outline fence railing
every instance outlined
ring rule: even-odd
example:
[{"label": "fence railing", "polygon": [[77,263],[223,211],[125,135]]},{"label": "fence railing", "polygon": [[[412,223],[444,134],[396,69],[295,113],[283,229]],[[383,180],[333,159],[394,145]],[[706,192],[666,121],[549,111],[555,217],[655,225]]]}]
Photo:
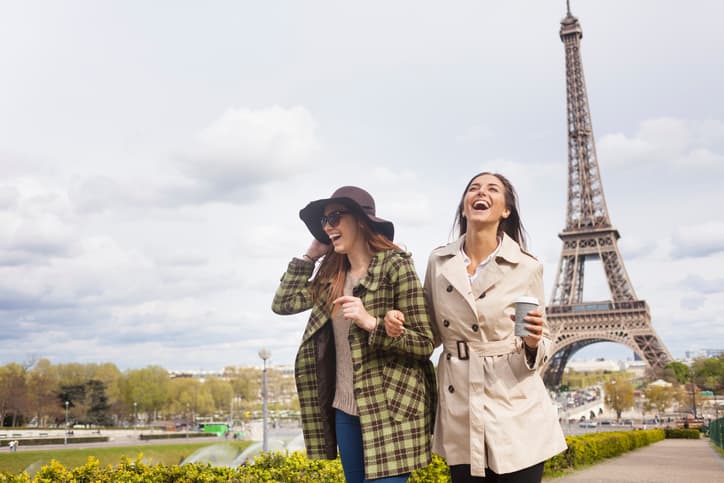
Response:
[{"label": "fence railing", "polygon": [[709,434],[710,440],[716,444],[720,449],[724,449],[724,418],[720,418],[710,423],[709,428]]}]

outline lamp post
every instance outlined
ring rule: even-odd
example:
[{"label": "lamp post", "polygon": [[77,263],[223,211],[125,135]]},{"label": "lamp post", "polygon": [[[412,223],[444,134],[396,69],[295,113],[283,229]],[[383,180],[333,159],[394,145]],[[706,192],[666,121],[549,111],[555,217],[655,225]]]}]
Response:
[{"label": "lamp post", "polygon": [[268,400],[267,385],[267,361],[271,356],[270,350],[266,348],[262,348],[259,352],[259,356],[263,361],[262,395],[263,401],[263,443],[262,448],[263,452],[268,452],[268,405],[267,398]]},{"label": "lamp post", "polygon": [[233,427],[233,411],[234,399],[234,395],[232,392],[232,396],[230,400],[229,414],[228,431],[231,432]]},{"label": "lamp post", "polygon": [[690,377],[691,387],[692,407],[694,419],[697,419],[697,412],[696,403],[695,392],[696,388],[694,380],[694,373],[693,368],[690,368]]},{"label": "lamp post", "polygon": [[64,404],[65,404],[65,422],[64,441],[64,445],[67,445],[68,427],[68,417],[69,401],[66,400]]},{"label": "lamp post", "polygon": [[133,429],[135,430],[137,427],[137,403],[135,400],[133,403]]},{"label": "lamp post", "polygon": [[[186,438],[189,439],[190,423],[191,425],[190,420],[187,419],[186,434]],[[190,406],[188,402],[186,404],[186,417],[189,418],[190,414]]]}]

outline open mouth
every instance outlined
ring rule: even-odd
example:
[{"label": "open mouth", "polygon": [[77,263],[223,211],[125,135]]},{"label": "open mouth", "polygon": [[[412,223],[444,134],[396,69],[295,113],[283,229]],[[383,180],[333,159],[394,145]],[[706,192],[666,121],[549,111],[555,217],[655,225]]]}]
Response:
[{"label": "open mouth", "polygon": [[328,235],[331,241],[334,242],[342,237],[341,236],[341,235],[337,233],[335,234],[330,234]]},{"label": "open mouth", "polygon": [[473,203],[472,208],[475,210],[483,211],[489,209],[489,206],[490,207],[488,203],[482,200],[478,200]]}]

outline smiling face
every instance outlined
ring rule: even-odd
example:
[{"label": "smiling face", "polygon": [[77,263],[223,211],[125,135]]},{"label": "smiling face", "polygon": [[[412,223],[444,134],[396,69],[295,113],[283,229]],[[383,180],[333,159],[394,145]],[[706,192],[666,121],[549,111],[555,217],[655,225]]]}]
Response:
[{"label": "smiling face", "polygon": [[491,174],[483,174],[473,179],[470,184],[463,198],[462,207],[462,214],[465,218],[469,226],[483,226],[489,224],[493,224],[497,227],[502,219],[506,218],[511,214],[506,204],[506,191],[505,187],[499,178]]},{"label": "smiling face", "polygon": [[344,204],[332,202],[325,206],[324,211],[325,218],[338,212],[342,212],[339,218],[339,223],[333,227],[330,222],[323,225],[323,229],[330,239],[336,253],[344,254],[348,254],[355,250],[359,249],[363,250],[366,246],[366,241],[357,218]]}]

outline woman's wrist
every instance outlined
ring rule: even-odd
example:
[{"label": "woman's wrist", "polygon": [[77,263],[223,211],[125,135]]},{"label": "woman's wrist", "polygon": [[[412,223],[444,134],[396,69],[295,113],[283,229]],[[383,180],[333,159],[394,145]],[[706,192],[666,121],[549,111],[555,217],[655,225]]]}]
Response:
[{"label": "woman's wrist", "polygon": [[317,259],[318,258],[315,258],[306,253],[302,255],[302,259],[308,261],[312,263],[315,263]]}]

